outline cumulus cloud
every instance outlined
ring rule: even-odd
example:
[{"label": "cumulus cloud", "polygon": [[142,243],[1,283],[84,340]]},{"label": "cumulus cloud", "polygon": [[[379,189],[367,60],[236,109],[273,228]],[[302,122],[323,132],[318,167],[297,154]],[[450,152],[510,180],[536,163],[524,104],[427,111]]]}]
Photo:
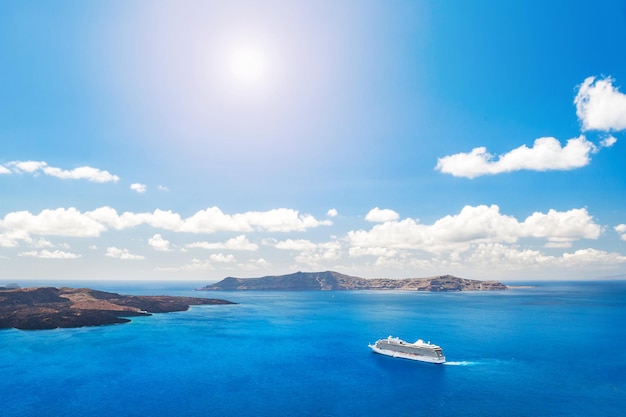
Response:
[{"label": "cumulus cloud", "polygon": [[[296,210],[282,208],[261,212],[249,212],[233,214],[225,214],[216,206],[198,212],[184,220],[178,213],[158,209],[152,212],[137,213],[127,212],[120,214],[113,208],[105,206],[92,211],[80,212],[75,207],[42,210],[38,215],[25,211],[9,212],[0,222],[0,233],[23,233],[27,236],[32,235],[49,235],[79,237],[98,237],[103,232],[109,229],[122,230],[145,224],[153,227],[174,232],[204,233],[252,231],[285,232],[304,231],[310,228],[333,224],[327,220],[317,220],[312,215],[301,214]],[[8,245],[8,238],[4,236],[4,246]],[[245,241],[229,243],[234,246]],[[252,247],[248,242],[248,251]]]},{"label": "cumulus cloud", "polygon": [[216,253],[218,254],[212,254],[209,256],[209,260],[213,262],[220,263],[231,263],[235,261],[235,257],[231,254],[225,255],[221,253]]},{"label": "cumulus cloud", "polygon": [[608,137],[602,140],[600,144],[601,144],[602,147],[610,147],[614,145],[617,141],[617,139],[613,136],[609,135]]},{"label": "cumulus cloud", "polygon": [[626,262],[626,256],[624,256],[614,252],[609,252],[598,250],[591,248],[578,250],[572,253],[567,253],[563,254],[560,262],[569,266],[567,267],[597,265],[604,266],[614,264],[622,264]]},{"label": "cumulus cloud", "polygon": [[106,206],[84,213],[87,217],[114,229],[121,230],[138,226],[143,224],[147,224],[153,227],[174,231],[178,230],[184,222],[179,214],[158,209],[151,213],[147,212],[141,213],[125,212],[119,215],[116,210],[110,207]]},{"label": "cumulus cloud", "polygon": [[577,94],[574,100],[577,115],[582,125],[583,130],[619,131],[626,129],[626,94],[620,92],[613,84],[614,80],[610,77],[596,79],[595,77],[588,77],[580,86]]},{"label": "cumulus cloud", "polygon": [[[505,154],[496,157],[488,152],[485,147],[474,148],[470,153],[460,153],[439,158],[436,167],[440,172],[450,174],[457,177],[475,178],[484,175],[491,175],[523,170],[543,171],[552,170],[570,170],[586,166],[590,161],[590,154],[598,152],[599,147],[585,138],[585,135],[568,140],[566,145],[562,147],[559,141],[552,137],[537,138],[531,148],[523,145]],[[601,147],[614,145],[615,140],[605,140]]]},{"label": "cumulus cloud", "polygon": [[327,216],[332,217],[336,217],[338,215],[338,211],[336,209],[332,208],[333,209],[329,209],[327,213]]},{"label": "cumulus cloud", "polygon": [[[468,153],[459,153],[439,158],[435,170],[459,177],[473,178],[484,175],[492,175],[523,170],[543,171],[552,170],[570,170],[586,166],[590,161],[590,155],[597,152],[600,148],[613,146],[617,140],[614,136],[609,136],[601,141],[599,145],[593,144],[583,135],[568,140],[565,147],[554,137],[544,137],[536,139],[532,147],[523,145],[505,154],[496,156],[488,152],[486,147],[477,147]],[[577,115],[582,125],[582,130],[619,131],[626,129],[626,94],[621,93],[613,84],[614,80],[610,77],[599,79],[588,77],[580,86],[574,101]]]},{"label": "cumulus cloud", "polygon": [[387,209],[380,209],[376,207],[369,211],[365,218],[366,221],[379,223],[396,220],[399,218],[399,214],[393,210]]},{"label": "cumulus cloud", "polygon": [[212,207],[198,212],[184,221],[180,226],[180,231],[195,233],[214,233],[220,231],[235,231],[244,232],[260,230],[275,232],[303,231],[307,229],[324,225],[331,225],[333,222],[316,220],[312,215],[300,214],[297,210],[282,208],[261,212],[254,211],[230,215],[223,213],[218,207]]},{"label": "cumulus cloud", "polygon": [[105,255],[108,257],[124,260],[142,260],[146,258],[141,255],[131,254],[128,249],[122,249],[115,247],[108,247]]},{"label": "cumulus cloud", "polygon": [[549,242],[569,242],[582,239],[597,239],[602,230],[585,209],[574,209],[564,212],[550,210],[546,213],[535,213],[520,222],[512,216],[501,214],[498,205],[482,206],[465,206],[458,214],[445,216],[431,225],[421,224],[412,219],[390,221],[376,225],[368,231],[364,230],[350,231],[347,236],[350,246],[350,255],[355,256],[383,253],[393,254],[390,250],[408,249],[434,253],[451,252],[455,250],[466,250],[470,244],[489,243],[514,243],[523,238],[545,239]]},{"label": "cumulus cloud", "polygon": [[318,243],[303,239],[288,239],[283,241],[271,242],[266,242],[278,249],[285,250],[295,251],[300,253],[295,257],[296,262],[312,267],[318,267],[329,261],[333,261],[341,259],[342,251],[342,244],[337,241],[333,241]]},{"label": "cumulus cloud", "polygon": [[271,265],[269,262],[262,258],[256,259],[251,259],[246,262],[237,264],[237,268],[240,270],[251,271],[256,271],[260,270],[265,269]]},{"label": "cumulus cloud", "polygon": [[8,164],[14,168],[15,172],[22,173],[34,173],[37,171],[42,169],[47,166],[47,163],[42,161],[14,161]]},{"label": "cumulus cloud", "polygon": [[[421,224],[413,219],[400,219],[375,225],[368,230],[349,231],[346,238],[350,258],[365,257],[370,259],[365,261],[368,267],[383,270],[414,271],[418,270],[436,274],[442,271],[489,276],[495,272],[504,273],[527,274],[568,269],[579,272],[584,270],[611,269],[626,263],[626,255],[589,248],[566,251],[557,256],[558,249],[569,248],[583,240],[593,240],[599,238],[603,229],[584,208],[563,211],[551,210],[534,213],[522,219],[501,213],[499,206],[465,206],[458,214],[444,216],[431,224]],[[545,252],[536,246],[535,240],[544,241],[543,247],[551,249]],[[614,228],[619,233],[626,233],[626,225],[620,225]]]},{"label": "cumulus cloud", "polygon": [[81,257],[81,255],[63,251],[57,250],[52,251],[46,250],[39,251],[31,251],[19,253],[18,256],[25,257],[31,257],[45,259],[77,259]]},{"label": "cumulus cloud", "polygon": [[158,185],[157,188],[157,190],[165,192],[168,192],[169,190],[169,188],[162,185]]},{"label": "cumulus cloud", "polygon": [[615,230],[620,234],[620,238],[623,240],[626,240],[626,224],[621,224],[617,226],[613,229]]},{"label": "cumulus cloud", "polygon": [[11,230],[0,234],[0,247],[10,248],[11,247],[18,247],[20,244],[20,242],[28,242],[26,243],[32,242],[32,237],[26,232],[19,230]]},{"label": "cumulus cloud", "polygon": [[475,265],[481,265],[486,268],[496,265],[501,266],[506,269],[510,269],[529,270],[543,268],[565,268],[594,267],[599,266],[604,267],[626,263],[626,257],[614,252],[608,252],[589,248],[577,250],[571,253],[566,252],[559,256],[546,255],[537,250],[521,249],[515,246],[509,246],[498,244],[487,244],[476,248],[466,260]]},{"label": "cumulus cloud", "polygon": [[158,251],[171,251],[170,246],[170,242],[167,240],[163,238],[161,234],[154,234],[148,241],[149,245],[154,249]]},{"label": "cumulus cloud", "polygon": [[14,232],[18,231],[27,234],[64,236],[71,237],[98,237],[102,231],[106,230],[106,226],[84,214],[79,212],[76,208],[72,207],[68,209],[60,208],[54,210],[46,209],[35,215],[27,211],[21,211],[9,213],[0,221],[0,228]]},{"label": "cumulus cloud", "polygon": [[185,245],[186,248],[198,248],[210,250],[227,250],[250,251],[256,251],[260,247],[256,244],[249,241],[245,235],[240,235],[230,239],[225,242],[217,242],[213,243],[207,242],[195,242]]},{"label": "cumulus cloud", "polygon": [[301,239],[293,240],[295,239],[287,239],[287,240],[275,242],[273,245],[275,248],[284,250],[303,251],[311,251],[317,249],[317,244],[316,244],[309,240]]},{"label": "cumulus cloud", "polygon": [[86,166],[79,167],[71,170],[66,170],[56,167],[49,166],[45,161],[13,161],[7,165],[16,173],[28,173],[36,175],[40,173],[51,176],[63,179],[84,179],[89,181],[98,183],[113,182],[119,181],[119,177],[108,172],[108,171]]},{"label": "cumulus cloud", "polygon": [[10,174],[11,172],[10,170],[2,165],[0,165],[0,174]]},{"label": "cumulus cloud", "polygon": [[141,194],[146,192],[147,188],[148,187],[144,184],[138,183],[134,183],[130,185],[130,189],[137,192]]}]

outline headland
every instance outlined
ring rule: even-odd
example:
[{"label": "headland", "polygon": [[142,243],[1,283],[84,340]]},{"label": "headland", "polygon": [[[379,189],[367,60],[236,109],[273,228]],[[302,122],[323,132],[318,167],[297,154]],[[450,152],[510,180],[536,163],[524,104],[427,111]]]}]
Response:
[{"label": "headland", "polygon": [[74,288],[37,287],[33,288],[17,288],[0,290],[0,328],[14,328],[24,330],[36,330],[60,328],[69,328],[124,323],[129,322],[131,316],[148,316],[154,313],[185,311],[192,305],[235,304],[227,300],[190,297],[164,296],[141,296],[123,295],[84,288]]}]

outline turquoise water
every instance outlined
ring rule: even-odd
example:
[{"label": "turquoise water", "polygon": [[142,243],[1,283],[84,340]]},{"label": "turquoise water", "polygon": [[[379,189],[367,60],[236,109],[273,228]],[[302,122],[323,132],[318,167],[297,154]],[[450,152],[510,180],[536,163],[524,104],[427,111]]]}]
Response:
[{"label": "turquoise water", "polygon": [[[193,285],[178,284],[166,287],[110,284],[88,285],[95,288],[135,294],[168,294],[226,298],[240,305],[192,307],[190,311],[135,318],[128,324],[91,328],[28,332],[13,330],[0,330],[0,416],[25,416],[413,416],[623,416],[626,405],[626,282],[598,283],[547,283],[534,288],[495,292],[455,293],[367,292],[192,292]],[[374,355],[366,345],[390,334],[412,341],[420,337],[442,346],[449,362],[441,366]]]}]

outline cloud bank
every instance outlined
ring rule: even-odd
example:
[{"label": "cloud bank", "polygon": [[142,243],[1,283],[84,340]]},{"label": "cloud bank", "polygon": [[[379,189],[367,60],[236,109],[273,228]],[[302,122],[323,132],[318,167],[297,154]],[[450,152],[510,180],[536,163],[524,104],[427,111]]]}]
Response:
[{"label": "cloud bank", "polygon": [[31,235],[43,235],[73,237],[98,237],[105,231],[110,229],[121,230],[132,228],[143,224],[170,231],[200,234],[210,234],[218,232],[249,232],[254,231],[283,232],[304,231],[311,228],[333,224],[328,220],[318,220],[307,214],[300,214],[297,210],[282,208],[261,212],[256,211],[232,214],[226,214],[216,207],[210,207],[184,219],[177,213],[157,209],[153,212],[136,213],[125,212],[119,215],[115,209],[105,206],[92,211],[82,212],[73,207],[68,208],[46,209],[37,214],[33,214],[27,211],[9,212],[0,222],[0,229],[15,236],[21,233],[25,237]]},{"label": "cloud bank", "polygon": [[[378,273],[392,277],[394,270],[404,275],[408,271],[420,275],[431,273],[476,273],[483,277],[494,271],[494,265],[498,265],[498,271],[529,271],[553,268],[609,268],[626,263],[626,256],[591,248],[580,248],[582,241],[598,239],[605,230],[584,207],[561,211],[552,209],[533,213],[522,219],[503,213],[497,205],[464,206],[458,213],[443,216],[431,224],[421,224],[418,219],[402,218],[393,210],[372,209],[368,214],[371,228],[347,230],[344,234],[320,241],[298,235],[277,239],[272,233],[301,233],[324,223],[289,209],[227,214],[214,207],[185,218],[174,212],[159,210],[149,213],[118,212],[107,206],[83,213],[74,208],[49,210],[34,214],[25,211],[10,213],[0,220],[0,246],[10,248],[31,247],[15,254],[22,258],[57,259],[79,259],[82,255],[68,251],[70,245],[54,243],[36,235],[78,238],[100,238],[104,232],[119,231],[143,225],[182,234],[176,239],[186,239],[194,226],[204,232],[236,233],[233,237],[215,241],[197,241],[175,246],[160,233],[153,233],[129,249],[108,244],[104,254],[106,258],[128,261],[139,261],[151,258],[152,262],[174,261],[175,265],[154,265],[154,271],[198,273],[210,270],[265,270],[277,260],[282,269],[287,261],[290,269],[322,269],[353,270],[349,265],[354,261],[366,274]],[[187,257],[186,253],[197,249],[212,251],[205,258]],[[261,234],[256,243],[245,234],[238,234],[242,229]],[[208,213],[220,214],[207,224],[197,223]],[[613,227],[622,239],[626,239],[626,224]],[[157,260],[153,251],[162,252]],[[580,247],[568,251],[575,244]]]},{"label": "cloud bank", "polygon": [[581,239],[598,239],[603,228],[596,223],[585,208],[571,210],[564,212],[550,210],[546,213],[534,213],[521,222],[513,217],[501,213],[497,205],[465,206],[459,214],[445,216],[431,225],[420,224],[414,219],[395,220],[376,225],[368,231],[364,230],[350,231],[347,236],[350,246],[350,255],[357,256],[368,254],[377,255],[391,254],[390,250],[408,249],[434,253],[458,250],[467,250],[469,244],[492,243],[515,243],[524,238],[544,239],[548,242],[570,242]]}]

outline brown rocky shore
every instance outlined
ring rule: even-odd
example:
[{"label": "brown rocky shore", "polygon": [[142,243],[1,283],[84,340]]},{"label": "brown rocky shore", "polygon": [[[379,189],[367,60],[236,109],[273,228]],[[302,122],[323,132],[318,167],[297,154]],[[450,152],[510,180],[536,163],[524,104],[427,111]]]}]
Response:
[{"label": "brown rocky shore", "polygon": [[105,325],[130,322],[128,317],[150,315],[154,313],[185,311],[192,305],[235,304],[227,300],[190,297],[160,296],[132,296],[81,288],[77,289],[71,288],[38,287],[32,288],[0,290],[0,328],[12,328],[31,330]]},{"label": "brown rocky shore", "polygon": [[449,275],[421,278],[390,279],[386,278],[374,278],[368,279],[345,275],[331,271],[324,272],[297,272],[292,274],[275,276],[268,276],[257,278],[240,278],[228,277],[216,283],[197,289],[201,290],[401,290],[424,291],[483,291],[506,290],[507,286],[497,281],[485,281],[460,278]]}]

